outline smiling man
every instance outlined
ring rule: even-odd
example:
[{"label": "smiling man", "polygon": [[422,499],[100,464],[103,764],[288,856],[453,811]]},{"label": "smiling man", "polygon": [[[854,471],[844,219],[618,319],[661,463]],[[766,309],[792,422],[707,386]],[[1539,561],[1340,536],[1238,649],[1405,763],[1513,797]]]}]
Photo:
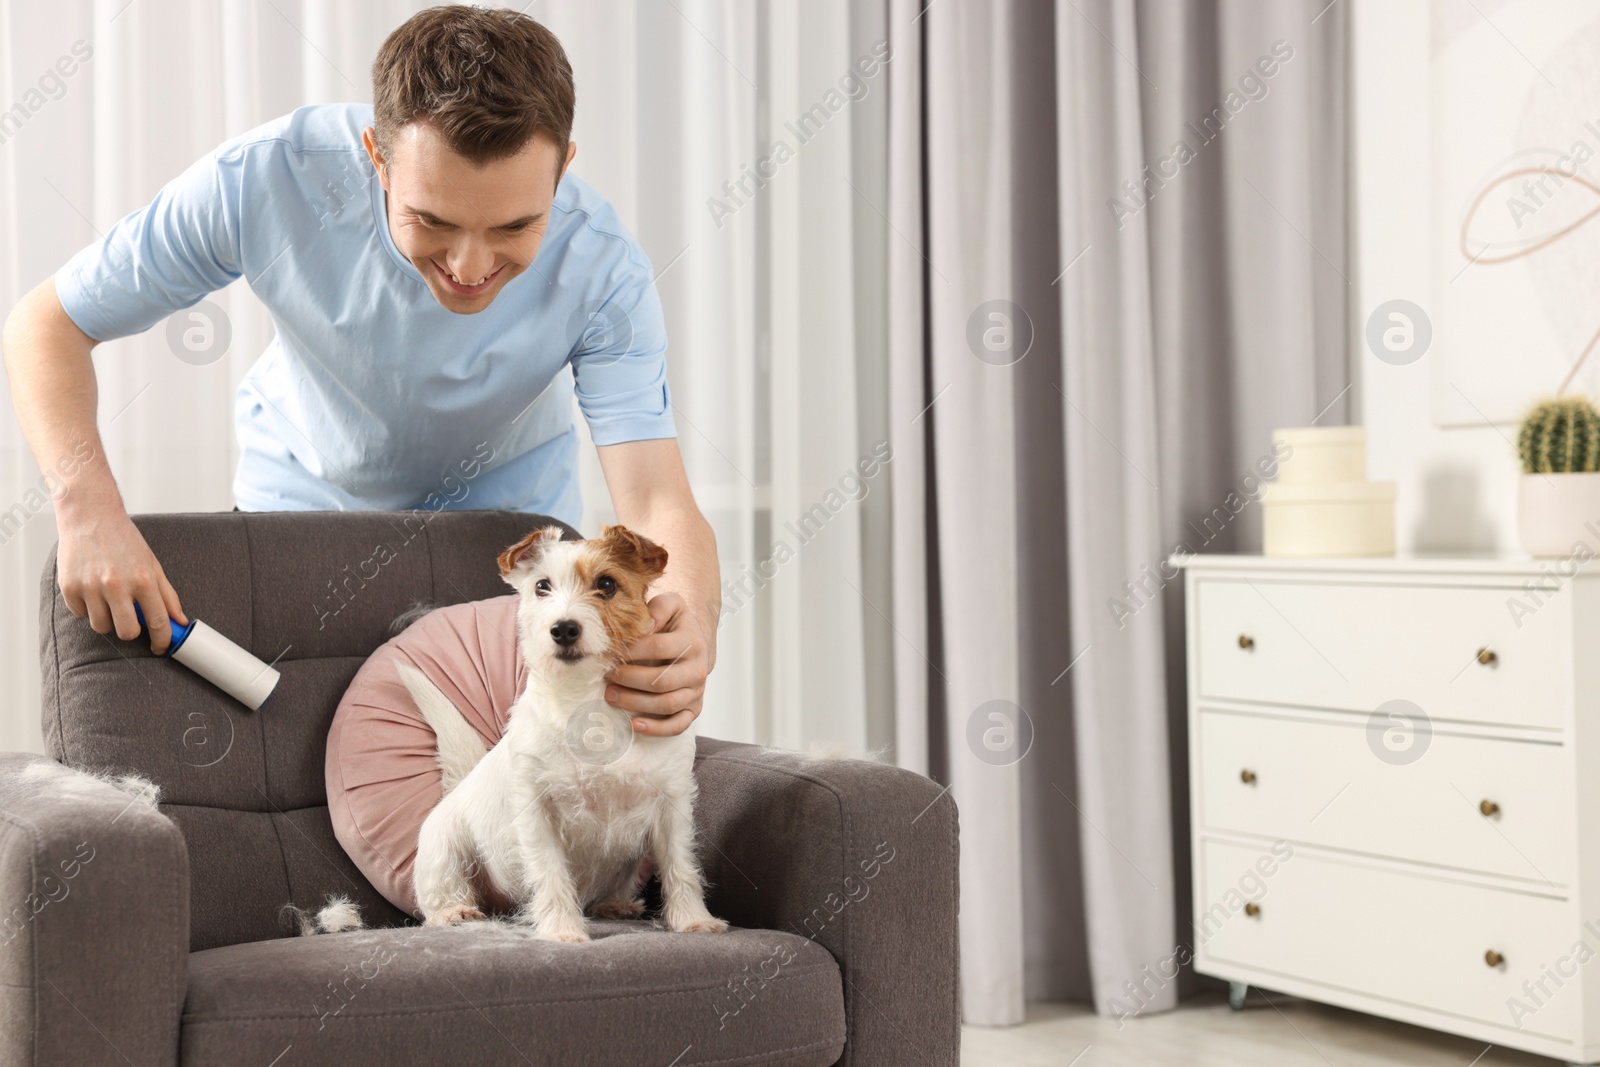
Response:
[{"label": "smiling man", "polygon": [[[242,511],[413,508],[472,474],[457,506],[516,509],[579,522],[574,391],[595,443],[618,520],[669,548],[670,566],[649,604],[659,629],[632,649],[638,664],[620,667],[607,694],[647,734],[681,733],[698,713],[714,657],[719,581],[714,537],[692,498],[678,450],[665,367],[666,331],[649,261],[607,201],[568,170],[577,149],[570,139],[575,97],[571,68],[559,41],[538,22],[513,12],[451,5],[422,11],[389,35],[373,64],[374,104],[305,107],[223,145],[200,160],[24,298],[6,322],[4,349],[20,424],[43,470],[87,442],[100,456],[92,350],[96,343],[143,331],[241,277],[271,313],[276,336],[237,388],[235,419],[241,454],[233,489]],[[87,464],[57,502],[60,584],[67,605],[100,632],[137,637],[134,603],[142,606],[157,652],[169,643],[169,617],[186,621],[179,597],[134,525],[104,464]]]}]

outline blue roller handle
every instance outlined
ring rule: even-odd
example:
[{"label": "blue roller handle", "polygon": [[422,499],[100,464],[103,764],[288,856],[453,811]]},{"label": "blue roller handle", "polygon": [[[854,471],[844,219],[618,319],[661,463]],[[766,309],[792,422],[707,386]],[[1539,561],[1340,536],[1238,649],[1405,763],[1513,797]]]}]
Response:
[{"label": "blue roller handle", "polygon": [[[176,652],[187,637],[198,620],[192,620],[187,624],[181,623],[174,619],[169,619],[169,625],[171,629],[171,641],[165,654],[170,656]],[[142,628],[147,627],[139,604],[135,602],[135,612]]]}]

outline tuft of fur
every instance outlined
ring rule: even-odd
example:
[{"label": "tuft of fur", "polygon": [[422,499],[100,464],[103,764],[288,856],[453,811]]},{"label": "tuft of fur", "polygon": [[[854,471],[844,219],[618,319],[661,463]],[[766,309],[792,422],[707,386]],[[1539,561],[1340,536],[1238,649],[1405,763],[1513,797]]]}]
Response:
[{"label": "tuft of fur", "polygon": [[317,914],[317,927],[324,933],[334,933],[365,928],[365,924],[355,903],[345,896],[331,897],[329,901]]},{"label": "tuft of fur", "polygon": [[393,619],[389,626],[389,632],[391,636],[396,636],[408,628],[414,623],[443,605],[436,602],[424,599],[418,599]]},{"label": "tuft of fur", "polygon": [[152,809],[156,809],[159,803],[161,791],[160,787],[148,779],[138,774],[129,773],[112,777],[108,775],[102,778],[114,787],[132,796]]},{"label": "tuft of fur", "polygon": [[850,760],[860,760],[879,763],[889,763],[892,750],[892,744],[871,750],[860,756],[853,755],[847,745],[842,742],[834,740],[813,740],[808,744],[805,754],[808,759],[826,762]]},{"label": "tuft of fur", "polygon": [[365,929],[365,924],[359,913],[359,907],[346,896],[329,894],[326,905],[314,914],[291,903],[284,906],[283,913],[294,921],[300,936],[309,936]]},{"label": "tuft of fur", "polygon": [[81,793],[93,783],[107,785],[124,793],[155,810],[160,800],[160,787],[144,776],[134,773],[120,773],[110,770],[91,771],[75,769],[53,761],[30,763],[22,772],[23,778],[52,780],[62,790]]}]

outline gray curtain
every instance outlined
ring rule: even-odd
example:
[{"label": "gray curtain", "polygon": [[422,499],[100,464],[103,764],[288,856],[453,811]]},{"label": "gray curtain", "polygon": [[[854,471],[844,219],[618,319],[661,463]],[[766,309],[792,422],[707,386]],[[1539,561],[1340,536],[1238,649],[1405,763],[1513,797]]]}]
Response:
[{"label": "gray curtain", "polygon": [[1345,6],[1318,0],[1057,0],[890,0],[890,404],[897,439],[893,492],[897,758],[949,784],[962,812],[962,979],[969,1022],[1016,1023],[1026,999],[1082,1000],[1112,1014],[1169,1009],[1191,976],[1177,973],[1191,947],[1181,596],[1163,561],[1175,551],[1258,551],[1260,510],[1253,500],[1274,426],[1342,424],[1351,408],[1346,348],[1350,290],[1346,249]]}]

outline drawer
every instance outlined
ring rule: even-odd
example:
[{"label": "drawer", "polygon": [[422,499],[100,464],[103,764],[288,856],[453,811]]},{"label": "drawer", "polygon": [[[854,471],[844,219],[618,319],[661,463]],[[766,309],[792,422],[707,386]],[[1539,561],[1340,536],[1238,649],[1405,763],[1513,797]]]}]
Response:
[{"label": "drawer", "polygon": [[[1300,848],[1281,862],[1269,852],[1216,841],[1202,843],[1195,926],[1202,971],[1211,973],[1212,965],[1230,963],[1468,1018],[1562,1040],[1574,1040],[1581,996],[1572,950],[1581,933],[1566,901],[1487,888],[1340,861]],[[1549,995],[1535,1006],[1523,983],[1544,981]],[[1546,967],[1569,975],[1560,989],[1540,972]],[[1505,957],[1499,967],[1486,964],[1488,950]],[[1521,1003],[1532,1012],[1513,1019],[1511,1004]],[[1245,911],[1245,901],[1256,904],[1256,915]]]},{"label": "drawer", "polygon": [[[1570,594],[1556,593],[1535,613],[1514,616],[1507,601],[1520,593],[1512,589],[1209,578],[1197,580],[1197,659],[1201,697],[1372,712],[1387,701],[1404,699],[1417,705],[1431,718],[1557,728],[1565,725],[1570,689]],[[1478,662],[1480,648],[1493,654],[1489,664]]]},{"label": "drawer", "polygon": [[[1565,886],[1572,879],[1575,851],[1573,786],[1567,749],[1555,744],[1505,740],[1434,732],[1414,762],[1395,764],[1379,759],[1372,746],[1384,740],[1369,736],[1366,716],[1346,724],[1204,709],[1199,713],[1199,803],[1204,827],[1305,843]],[[1487,800],[1498,809],[1486,818],[1479,806]]]}]

